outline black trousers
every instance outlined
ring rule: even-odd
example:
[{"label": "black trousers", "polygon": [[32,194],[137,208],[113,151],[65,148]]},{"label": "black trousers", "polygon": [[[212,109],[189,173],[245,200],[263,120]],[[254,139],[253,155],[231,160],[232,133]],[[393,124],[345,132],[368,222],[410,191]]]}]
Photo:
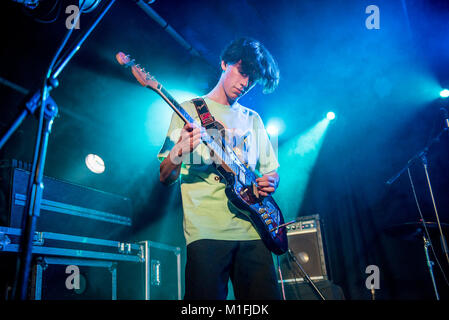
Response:
[{"label": "black trousers", "polygon": [[261,240],[241,241],[213,240],[199,240],[187,245],[187,257],[185,273],[185,294],[184,299],[189,300],[195,299],[212,300],[226,300],[228,292],[228,282],[231,278],[234,291],[235,298],[239,300],[248,300],[252,299],[265,300],[277,300],[281,298],[271,252],[265,246]]}]

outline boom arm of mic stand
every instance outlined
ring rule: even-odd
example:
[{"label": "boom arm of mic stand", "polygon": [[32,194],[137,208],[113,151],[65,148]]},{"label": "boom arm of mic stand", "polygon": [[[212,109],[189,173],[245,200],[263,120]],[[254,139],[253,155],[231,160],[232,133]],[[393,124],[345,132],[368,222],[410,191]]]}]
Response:
[{"label": "boom arm of mic stand", "polygon": [[[58,62],[55,68],[55,72],[49,77],[49,82],[51,83],[50,90],[58,86],[57,82],[57,78],[61,72],[70,60],[79,49],[83,43],[87,38],[96,26],[104,16],[116,0],[111,0],[103,11],[96,19],[93,24],[82,37],[74,48],[67,54],[66,54],[65,58],[59,61]],[[26,103],[24,109],[20,112],[19,116],[15,119],[13,123],[6,132],[0,139],[0,150],[29,114],[34,114],[35,110],[40,106],[41,94],[41,90],[38,90],[34,95],[27,97]]]},{"label": "boom arm of mic stand", "polygon": [[396,174],[387,181],[386,184],[390,185],[396,181],[402,174],[404,172],[412,165],[415,160],[421,159],[426,156],[430,148],[434,143],[439,142],[439,140],[442,134],[448,130],[448,128],[444,128],[436,137],[432,139],[426,147],[422,150],[409,159],[405,167],[404,167]]},{"label": "boom arm of mic stand", "polygon": [[298,266],[306,279],[315,291],[320,297],[322,300],[326,300],[325,298],[305,271],[299,262],[296,257],[291,250],[292,249],[288,249],[288,252],[294,261]]},{"label": "boom arm of mic stand", "polygon": [[113,5],[116,0],[110,0],[110,1],[106,7],[99,15],[91,26],[78,42],[70,51],[66,56],[66,57],[57,62],[57,66],[55,69],[56,71],[52,74],[51,78],[56,79],[59,75],[60,73],[74,55],[80,48],[81,46],[100,21],[108,11],[112,5]]},{"label": "boom arm of mic stand", "polygon": [[396,174],[387,181],[386,184],[390,185],[394,183],[402,174],[403,173],[412,165],[414,161],[422,157],[428,150],[427,146],[424,150],[416,154],[411,158],[408,161],[405,167],[404,167]]}]

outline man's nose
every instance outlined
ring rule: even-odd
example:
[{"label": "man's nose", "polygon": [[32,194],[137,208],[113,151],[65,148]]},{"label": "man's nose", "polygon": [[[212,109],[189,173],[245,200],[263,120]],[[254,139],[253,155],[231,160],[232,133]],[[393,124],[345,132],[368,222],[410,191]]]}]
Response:
[{"label": "man's nose", "polygon": [[249,78],[247,75],[245,78],[244,76],[241,82],[241,83],[243,87],[243,88],[247,88],[249,85]]}]

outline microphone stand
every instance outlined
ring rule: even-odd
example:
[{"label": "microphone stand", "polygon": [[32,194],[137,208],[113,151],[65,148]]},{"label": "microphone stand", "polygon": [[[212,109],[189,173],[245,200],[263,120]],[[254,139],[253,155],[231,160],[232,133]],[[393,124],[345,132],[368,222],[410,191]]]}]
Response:
[{"label": "microphone stand", "polygon": [[289,247],[288,252],[289,254],[293,260],[297,265],[303,274],[305,278],[309,283],[317,294],[319,295],[322,300],[326,300],[325,298],[308,275],[305,271],[302,266],[299,262],[296,257],[293,253]]},{"label": "microphone stand", "polygon": [[[42,89],[37,91],[25,105],[25,108],[0,140],[0,150],[9,138],[20,125],[28,114],[32,114],[40,107],[39,129],[37,135],[33,163],[28,186],[26,206],[24,213],[27,215],[23,217],[19,252],[16,270],[16,277],[13,292],[13,297],[17,299],[23,300],[27,299],[29,277],[32,255],[33,240],[38,218],[40,214],[40,209],[44,187],[43,180],[43,173],[44,169],[49,137],[54,119],[58,112],[58,108],[56,104],[49,94],[51,90],[58,86],[57,77],[106,13],[116,0],[111,0],[105,7],[91,26],[77,44],[58,64],[55,68],[56,72],[52,73],[54,60],[51,64],[45,79]],[[71,33],[72,29],[67,34],[62,44],[54,58],[55,60],[63,48]]]},{"label": "microphone stand", "polygon": [[[447,131],[449,127],[449,123],[447,119],[445,120],[446,127],[434,138],[430,141],[426,147],[422,150],[409,159],[405,167],[404,167],[396,174],[387,181],[386,184],[390,185],[395,182],[404,171],[408,170],[411,166],[416,160],[420,159],[422,163],[426,177],[427,184],[431,198],[433,206],[440,235],[440,242],[444,253],[449,264],[449,252],[445,238],[444,234],[443,234],[438,212],[428,172],[428,164],[427,155],[431,146],[440,140],[441,135]],[[424,239],[425,245],[426,255],[428,263],[430,270],[432,281],[433,282],[437,300],[439,300],[438,294],[436,290],[435,282],[431,268],[428,258],[427,248],[430,244],[429,243],[429,239]],[[424,230],[427,230],[424,219],[421,219],[423,224]]]},{"label": "microphone stand", "polygon": [[[435,201],[429,176],[428,171],[428,165],[427,167],[428,161],[425,152],[421,157],[426,177],[426,179],[431,197],[434,210],[437,223],[439,229],[440,237],[440,242],[444,253],[449,264],[449,252],[445,238],[444,234],[443,234],[438,212]],[[448,129],[443,129],[446,130]]]},{"label": "microphone stand", "polygon": [[428,252],[428,248],[431,244],[430,240],[426,238],[424,231],[423,230],[422,235],[424,243],[424,249],[426,258],[426,262],[429,269],[429,272],[431,277],[432,283],[434,290],[436,298],[436,300],[440,300],[439,294],[437,288],[433,271],[433,268],[434,262],[430,260],[430,257]]}]

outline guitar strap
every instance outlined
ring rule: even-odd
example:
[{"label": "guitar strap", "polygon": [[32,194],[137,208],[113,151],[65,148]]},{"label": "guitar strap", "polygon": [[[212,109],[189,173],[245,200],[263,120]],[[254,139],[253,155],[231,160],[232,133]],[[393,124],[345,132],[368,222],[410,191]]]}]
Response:
[{"label": "guitar strap", "polygon": [[[211,129],[219,130],[221,137],[221,142],[222,146],[226,144],[226,132],[225,127],[212,116],[206,103],[203,98],[199,97],[191,100],[195,106],[197,112],[201,121],[201,124],[206,130]],[[233,144],[230,142],[230,145],[234,147],[236,144],[235,139]],[[245,163],[247,162],[241,161]],[[217,137],[214,138],[217,139]]]},{"label": "guitar strap", "polygon": [[[203,98],[199,97],[191,100],[195,106],[197,112],[201,121],[201,125],[207,130],[212,128],[218,130],[221,135],[221,144],[223,148],[226,143],[226,134],[225,127],[213,117],[208,108],[206,103]],[[246,161],[241,161],[248,167],[247,159]],[[256,189],[257,197],[258,199],[258,194]],[[234,141],[234,146],[236,144]],[[217,137],[213,138],[216,139]],[[231,145],[232,147],[232,142]]]},{"label": "guitar strap", "polygon": [[223,136],[225,132],[224,133],[224,128],[222,124],[215,120],[215,119],[210,112],[208,107],[204,99],[200,97],[191,100],[195,106],[196,110],[198,114],[202,125],[206,130],[211,129],[213,128],[218,130],[221,134]]},{"label": "guitar strap", "polygon": [[[199,97],[191,100],[195,106],[197,112],[201,121],[201,124],[206,130],[211,129],[219,130],[221,137],[222,138],[217,140],[218,137],[214,137],[215,141],[222,145],[223,149],[225,144],[227,144],[226,133],[225,127],[213,117],[209,110],[206,103],[203,98]],[[234,144],[231,142],[228,143],[231,147],[235,147],[236,143],[234,139]],[[241,158],[243,163],[247,166],[247,159],[245,162],[242,154]]]}]

